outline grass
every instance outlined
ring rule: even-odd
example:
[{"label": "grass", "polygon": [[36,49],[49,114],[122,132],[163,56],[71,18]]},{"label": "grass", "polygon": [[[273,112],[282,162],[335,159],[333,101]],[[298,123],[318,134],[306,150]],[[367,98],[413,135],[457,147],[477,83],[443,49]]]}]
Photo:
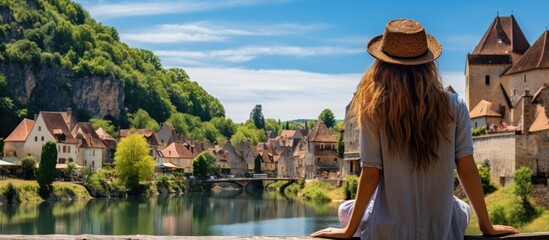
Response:
[{"label": "grass", "polygon": [[[513,210],[516,205],[516,197],[513,193],[513,186],[511,185],[499,189],[496,191],[486,196],[485,199],[489,214],[491,210],[497,206],[503,207],[507,216],[511,215]],[[516,228],[521,232],[534,232],[547,231],[547,226],[549,226],[549,211],[547,211],[538,206],[534,206],[541,214],[536,218],[531,221],[531,222]],[[471,220],[466,231],[466,235],[477,235],[482,234],[478,226],[478,221],[476,215],[471,208]]]},{"label": "grass", "polygon": [[[16,194],[15,198],[19,203],[26,202],[39,202],[44,200],[38,194],[39,188],[37,182],[33,180],[28,180],[11,179],[7,180],[0,180],[0,195],[4,196],[7,190],[8,183],[12,183],[16,190]],[[76,184],[65,182],[53,182],[53,197],[59,199],[89,199],[91,198],[87,190],[83,186]]]},{"label": "grass", "polygon": [[340,200],[345,199],[345,196],[343,187],[338,187],[332,184],[320,181],[313,181],[306,183],[304,189],[302,189],[302,193],[305,200],[319,202],[328,202],[334,200]]}]

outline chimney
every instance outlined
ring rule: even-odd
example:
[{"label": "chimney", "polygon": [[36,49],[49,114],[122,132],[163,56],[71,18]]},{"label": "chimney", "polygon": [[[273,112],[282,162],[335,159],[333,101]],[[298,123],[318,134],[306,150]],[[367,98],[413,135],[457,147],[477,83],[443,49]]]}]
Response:
[{"label": "chimney", "polygon": [[72,108],[67,108],[66,112],[67,116],[67,119],[66,120],[70,130],[72,130],[74,127],[73,115]]},{"label": "chimney", "polygon": [[522,101],[522,114],[521,121],[522,125],[521,128],[522,134],[527,134],[529,133],[529,129],[533,122],[535,117],[535,106],[531,103],[532,99],[533,96],[530,95],[529,90],[525,90],[525,92],[521,99]]}]

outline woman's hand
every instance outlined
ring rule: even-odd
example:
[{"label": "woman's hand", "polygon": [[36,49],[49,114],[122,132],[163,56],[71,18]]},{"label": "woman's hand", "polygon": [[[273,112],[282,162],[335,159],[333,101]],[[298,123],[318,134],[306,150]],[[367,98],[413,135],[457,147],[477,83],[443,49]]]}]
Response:
[{"label": "woman's hand", "polygon": [[349,235],[345,233],[345,229],[343,228],[328,228],[321,230],[311,234],[310,236],[313,237],[327,238],[340,239],[349,239],[353,236],[347,236]]},{"label": "woman's hand", "polygon": [[513,234],[520,233],[516,229],[510,226],[502,225],[492,225],[492,228],[490,229],[482,229],[483,235],[488,236],[496,236],[509,234]]}]

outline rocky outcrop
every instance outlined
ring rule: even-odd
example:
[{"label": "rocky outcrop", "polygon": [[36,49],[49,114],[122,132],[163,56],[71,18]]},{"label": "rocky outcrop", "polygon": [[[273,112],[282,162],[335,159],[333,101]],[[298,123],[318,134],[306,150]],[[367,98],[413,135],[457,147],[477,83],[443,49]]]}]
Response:
[{"label": "rocky outcrop", "polygon": [[11,63],[9,64],[0,64],[0,71],[6,78],[9,87],[18,101],[32,109],[38,111],[63,111],[70,107],[79,111],[85,110],[93,117],[97,117],[102,118],[107,116],[118,118],[121,110],[124,106],[124,92],[122,82],[112,76],[100,77],[96,76],[76,77],[73,71],[61,69],[59,66],[49,67],[44,65],[38,66],[21,65],[17,63]]}]

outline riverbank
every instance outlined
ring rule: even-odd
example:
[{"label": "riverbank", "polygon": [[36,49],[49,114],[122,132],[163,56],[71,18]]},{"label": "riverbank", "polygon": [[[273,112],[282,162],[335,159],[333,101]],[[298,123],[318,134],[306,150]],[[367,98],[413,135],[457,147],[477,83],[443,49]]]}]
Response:
[{"label": "riverbank", "polygon": [[[45,201],[38,195],[39,188],[38,183],[34,180],[7,179],[5,180],[0,180],[0,203],[4,203],[13,202],[17,203],[28,202],[38,202]],[[92,198],[87,190],[84,186],[68,182],[53,182],[53,190],[51,196],[46,200],[50,201],[71,200],[86,200]],[[11,190],[9,186],[10,182],[13,187]]]}]

